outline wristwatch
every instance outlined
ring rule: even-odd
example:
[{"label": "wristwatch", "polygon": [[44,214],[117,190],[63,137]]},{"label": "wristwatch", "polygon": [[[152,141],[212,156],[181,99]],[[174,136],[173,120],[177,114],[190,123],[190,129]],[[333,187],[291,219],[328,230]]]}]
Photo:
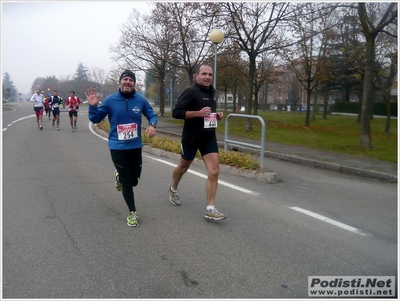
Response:
[{"label": "wristwatch", "polygon": [[150,125],[154,127],[155,129],[156,127],[156,123],[151,123]]}]

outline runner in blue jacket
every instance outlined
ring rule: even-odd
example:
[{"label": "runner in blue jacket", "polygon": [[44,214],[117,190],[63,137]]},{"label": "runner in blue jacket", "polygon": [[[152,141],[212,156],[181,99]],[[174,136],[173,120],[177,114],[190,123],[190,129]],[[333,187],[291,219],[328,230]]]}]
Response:
[{"label": "runner in blue jacket", "polygon": [[144,97],[136,93],[134,89],[136,78],[134,73],[129,70],[125,70],[121,75],[119,81],[120,87],[117,92],[105,98],[102,104],[98,108],[99,98],[95,88],[91,88],[87,90],[86,95],[89,105],[89,111],[88,116],[91,122],[96,123],[100,123],[107,115],[110,126],[108,143],[112,159],[115,167],[116,187],[118,191],[122,191],[123,196],[126,202],[130,212],[127,218],[127,222],[128,226],[138,226],[138,218],[134,198],[133,187],[137,185],[140,178],[142,166],[142,141],[141,137],[142,114],[147,118],[149,125],[145,131],[149,137],[154,137],[156,133],[156,126],[158,121],[157,116],[150,104]]}]

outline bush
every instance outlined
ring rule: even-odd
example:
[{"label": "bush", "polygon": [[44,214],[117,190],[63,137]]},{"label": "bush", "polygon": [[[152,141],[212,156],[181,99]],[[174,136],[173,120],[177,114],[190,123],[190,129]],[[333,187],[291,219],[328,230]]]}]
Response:
[{"label": "bush", "polygon": [[[343,101],[335,104],[331,106],[331,111],[333,112],[348,113],[355,114],[359,114],[361,110],[361,103],[359,102],[347,102]],[[386,104],[381,102],[377,102],[373,104],[373,115],[387,116],[386,115]],[[391,101],[390,106],[391,117],[397,117],[397,103],[392,102]]]},{"label": "bush", "polygon": [[[230,151],[220,150],[219,153],[220,163],[226,165],[240,168],[248,170],[260,170],[261,168],[260,164],[248,153],[244,153],[246,154]],[[177,154],[181,153],[180,141],[174,141],[167,138],[157,137],[149,138],[146,134],[142,133],[142,142],[152,147],[160,149]],[[97,124],[97,127],[106,132],[110,131],[109,130],[109,125],[108,121],[103,120],[101,123]],[[195,158],[202,159],[198,150]]]}]

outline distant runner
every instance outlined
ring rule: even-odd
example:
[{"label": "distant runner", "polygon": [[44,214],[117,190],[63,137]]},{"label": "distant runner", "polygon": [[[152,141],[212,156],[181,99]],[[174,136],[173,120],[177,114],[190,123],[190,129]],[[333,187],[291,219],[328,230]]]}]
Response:
[{"label": "distant runner", "polygon": [[65,106],[69,108],[69,113],[71,129],[72,129],[71,132],[73,132],[77,130],[77,119],[79,108],[79,106],[81,102],[79,98],[75,96],[75,92],[71,90],[70,95],[67,99],[66,102]]},{"label": "distant runner", "polygon": [[55,125],[55,121],[57,126],[57,131],[59,131],[60,115],[60,106],[62,102],[62,98],[57,95],[57,90],[54,90],[53,92],[53,96],[51,96],[51,100],[50,104],[52,109],[53,115],[53,121],[52,126],[54,129]]},{"label": "distant runner", "polygon": [[37,89],[35,95],[34,93],[30,99],[30,101],[34,102],[33,106],[37,120],[37,127],[41,130],[43,130],[42,115],[43,117],[43,110],[44,98],[42,93],[41,95],[41,90],[39,89]]},{"label": "distant runner", "polygon": [[45,98],[44,103],[44,105],[46,114],[44,115],[48,116],[49,121],[51,117],[51,113],[52,109],[51,111],[50,100],[51,96],[50,94]]}]

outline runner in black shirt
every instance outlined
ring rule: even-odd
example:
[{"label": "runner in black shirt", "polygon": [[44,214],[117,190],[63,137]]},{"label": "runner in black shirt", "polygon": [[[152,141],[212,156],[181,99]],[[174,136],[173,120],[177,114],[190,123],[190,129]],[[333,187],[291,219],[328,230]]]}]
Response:
[{"label": "runner in black shirt", "polygon": [[54,129],[55,125],[55,121],[57,126],[57,131],[59,131],[60,115],[60,106],[62,102],[62,101],[61,97],[57,95],[57,90],[54,90],[53,92],[53,96],[51,96],[50,103],[50,105],[52,109],[53,115],[53,119],[52,126]]},{"label": "runner in black shirt", "polygon": [[219,167],[219,159],[218,148],[215,131],[217,124],[217,120],[221,120],[223,116],[223,112],[216,112],[215,90],[211,85],[213,72],[211,67],[202,64],[195,76],[196,81],[194,85],[186,89],[180,96],[177,103],[174,108],[172,114],[174,118],[185,120],[182,134],[181,149],[181,159],[179,164],[172,173],[172,182],[168,189],[170,202],[176,206],[180,205],[180,198],[177,189],[182,176],[186,173],[195,157],[197,150],[200,151],[208,173],[206,184],[206,209],[204,214],[204,218],[214,220],[219,220],[224,219],[228,216],[222,213],[214,206],[218,183]]}]

